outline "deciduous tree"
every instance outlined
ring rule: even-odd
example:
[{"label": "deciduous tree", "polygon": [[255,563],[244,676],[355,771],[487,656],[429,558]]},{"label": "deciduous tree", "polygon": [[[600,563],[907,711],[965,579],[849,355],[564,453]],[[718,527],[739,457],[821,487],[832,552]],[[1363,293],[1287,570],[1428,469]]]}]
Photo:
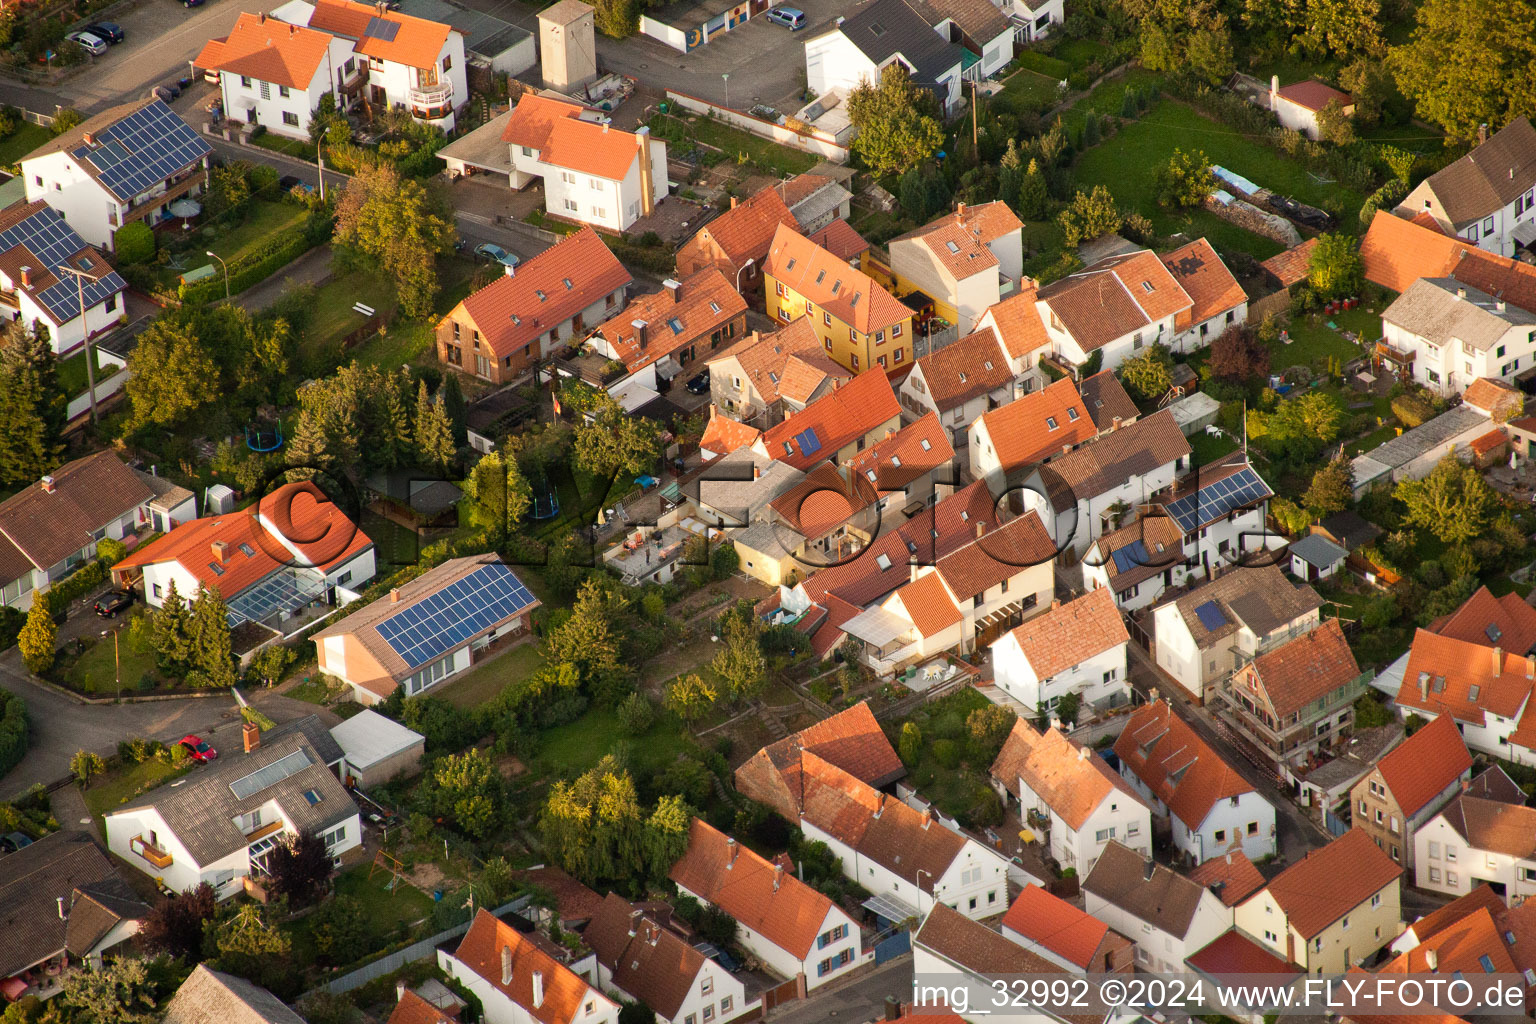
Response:
[{"label": "deciduous tree", "polygon": [[46,594],[36,594],[26,620],[17,636],[17,643],[27,669],[36,675],[47,671],[53,666],[56,656],[57,631]]},{"label": "deciduous tree", "polygon": [[1463,463],[1452,454],[1445,457],[1428,476],[1421,480],[1406,479],[1398,483],[1393,495],[1406,507],[1404,523],[1425,529],[1447,544],[1466,543],[1482,535],[1497,504],[1497,497],[1476,468]]},{"label": "deciduous tree", "polygon": [[293,908],[301,908],[312,904],[323,894],[331,874],[331,860],[322,837],[313,832],[305,831],[280,842],[267,853],[268,889],[272,894],[286,897]]},{"label": "deciduous tree", "polygon": [[119,956],[105,962],[98,968],[75,968],[64,975],[59,1000],[76,1013],[78,1021],[110,1021],[114,1024],[153,1024],[160,1019],[147,961],[134,957]]},{"label": "deciduous tree", "polygon": [[1143,401],[1151,401],[1161,398],[1172,386],[1172,361],[1167,348],[1160,345],[1152,345],[1138,354],[1122,362],[1120,369],[1121,380],[1132,393]]},{"label": "deciduous tree", "polygon": [[1341,233],[1320,235],[1316,246],[1309,257],[1308,272],[1308,284],[1323,300],[1350,296],[1359,293],[1364,280],[1363,263],[1361,259],[1357,239]]},{"label": "deciduous tree", "polygon": [[877,84],[862,82],[849,93],[846,110],[858,132],[852,144],[854,152],[876,175],[899,174],[930,159],[944,143],[944,134],[933,95],[913,84],[905,67],[898,60],[885,67]]},{"label": "deciduous tree", "polygon": [[374,263],[394,279],[403,313],[411,317],[430,316],[438,286],[435,258],[450,250],[456,230],[450,208],[440,193],[404,176],[390,163],[365,163],[351,178],[337,205],[335,243]]},{"label": "deciduous tree", "polygon": [[1536,16],[1532,0],[1423,0],[1415,9],[1416,26],[1408,42],[1391,50],[1387,62],[1402,93],[1413,102],[1418,116],[1443,128],[1452,142],[1474,142],[1481,124],[1497,129],[1515,117],[1536,115],[1536,35],[1529,28]]},{"label": "deciduous tree", "polygon": [[193,414],[218,397],[217,383],[220,379],[218,368],[188,322],[162,317],[156,319],[139,337],[127,361],[131,375],[124,385],[130,408],[125,430],[131,433],[150,425],[171,428],[184,424]]},{"label": "deciduous tree", "polygon": [[105,772],[105,762],[101,756],[91,751],[80,749],[70,758],[70,769],[82,787],[87,786],[92,778]]},{"label": "deciduous tree", "polygon": [[708,712],[718,698],[718,689],[696,673],[682,676],[672,682],[665,691],[664,703],[668,710],[675,714],[690,728]]},{"label": "deciduous tree", "polygon": [[213,919],[217,909],[217,900],[213,888],[204,881],[193,889],[168,897],[155,906],[145,918],[139,933],[139,940],[151,950],[165,953],[191,961],[200,959],[205,922]]},{"label": "deciduous tree", "polygon": [[652,470],[661,453],[660,432],[655,423],[648,419],[629,416],[610,399],[602,404],[595,418],[579,421],[575,429],[573,456],[577,466],[591,475],[605,480],[617,473],[638,474]]},{"label": "deciduous tree", "polygon": [[1346,508],[1353,496],[1353,480],[1352,461],[1340,456],[1331,460],[1314,473],[1309,486],[1302,499],[1302,505],[1316,518],[1321,518]]},{"label": "deciduous tree", "polygon": [[1065,245],[1074,248],[1084,242],[1118,230],[1123,223],[1124,218],[1109,190],[1104,185],[1096,185],[1090,194],[1079,190],[1070,204],[1057,217],[1063,230]]},{"label": "deciduous tree", "polygon": [[711,666],[729,688],[733,699],[740,701],[751,700],[761,693],[767,682],[767,664],[760,645],[761,621],[754,615],[745,616],[733,615],[726,620],[722,648],[713,661]]},{"label": "deciduous tree", "polygon": [[1259,341],[1254,331],[1248,325],[1235,325],[1222,333],[1211,346],[1208,365],[1214,378],[1235,383],[1244,383],[1267,376],[1270,368],[1270,349]]},{"label": "deciduous tree", "polygon": [[1157,169],[1154,179],[1159,204],[1170,209],[1193,209],[1201,206],[1214,193],[1215,183],[1209,159],[1201,149],[1186,153],[1177,147],[1168,163]]},{"label": "deciduous tree", "polygon": [[481,748],[473,748],[462,753],[449,755],[437,761],[430,775],[429,796],[434,813],[452,822],[460,831],[477,840],[489,839],[500,826],[505,810],[505,787],[500,773]]}]

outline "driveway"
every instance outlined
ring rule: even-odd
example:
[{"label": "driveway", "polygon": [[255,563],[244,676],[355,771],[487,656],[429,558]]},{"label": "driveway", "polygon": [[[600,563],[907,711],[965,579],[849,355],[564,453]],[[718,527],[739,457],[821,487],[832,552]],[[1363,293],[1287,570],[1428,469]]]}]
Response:
[{"label": "driveway", "polygon": [[880,1019],[883,1015],[886,996],[893,996],[904,1002],[910,1002],[912,997],[912,959],[908,953],[879,966],[860,971],[856,976],[846,981],[829,983],[827,987],[812,992],[806,999],[788,1003],[770,1013],[768,1018],[776,1024],[849,1024]]}]

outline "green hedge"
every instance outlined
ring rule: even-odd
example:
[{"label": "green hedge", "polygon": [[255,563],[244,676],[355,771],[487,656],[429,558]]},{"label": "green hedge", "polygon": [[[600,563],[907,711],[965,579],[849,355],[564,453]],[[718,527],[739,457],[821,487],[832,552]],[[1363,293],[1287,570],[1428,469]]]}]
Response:
[{"label": "green hedge", "polygon": [[108,566],[103,561],[93,560],[72,574],[51,587],[46,593],[50,609],[56,613],[61,612],[74,600],[83,596],[105,581],[109,574]]},{"label": "green hedge", "polygon": [[669,276],[675,271],[676,258],[672,252],[664,247],[658,248],[643,247],[621,239],[607,238],[608,247],[621,261],[634,264],[653,274]]},{"label": "green hedge", "polygon": [[[237,294],[271,276],[312,248],[314,244],[303,229],[299,228],[274,235],[260,248],[236,259],[229,265],[228,288],[230,294]],[[225,296],[226,284],[223,273],[210,278],[180,286],[179,295],[185,303],[201,303],[214,301]]]},{"label": "green hedge", "polygon": [[1019,67],[1047,75],[1058,81],[1068,78],[1072,68],[1069,62],[1032,51],[1026,51],[1017,55],[1016,62]]},{"label": "green hedge", "polygon": [[29,741],[29,726],[25,702],[12,692],[0,688],[0,776],[6,774],[19,763],[26,753]]}]

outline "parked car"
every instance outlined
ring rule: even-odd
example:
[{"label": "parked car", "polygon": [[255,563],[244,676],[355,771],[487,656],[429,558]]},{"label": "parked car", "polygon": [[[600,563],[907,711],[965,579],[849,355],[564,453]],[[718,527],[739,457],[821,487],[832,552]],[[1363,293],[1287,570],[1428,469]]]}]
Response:
[{"label": "parked car", "polygon": [[160,87],[166,91],[173,99],[179,97],[183,91],[183,87],[177,82],[170,82]]},{"label": "parked car", "polygon": [[108,42],[90,32],[83,30],[79,30],[67,34],[66,38],[76,43],[93,55],[98,56],[105,54],[109,46]]},{"label": "parked car", "polygon": [[194,761],[204,763],[214,760],[219,756],[213,747],[196,735],[189,734],[181,739],[178,745],[186,749]]},{"label": "parked car", "polygon": [[501,264],[506,267],[516,267],[520,261],[518,256],[492,243],[483,243],[475,247],[475,255]]},{"label": "parked car", "polygon": [[134,600],[134,595],[132,591],[113,591],[106,594],[95,602],[94,609],[99,616],[110,619],[115,617],[117,613],[126,609],[131,606]]},{"label": "parked car", "polygon": [[775,8],[767,13],[767,19],[771,22],[788,28],[793,31],[803,28],[807,23],[804,12],[796,8],[784,6]]},{"label": "parked car", "polygon": [[737,971],[741,966],[732,955],[708,942],[699,942],[694,945],[694,949],[707,958],[714,960],[728,971]]},{"label": "parked car", "polygon": [[125,34],[123,30],[118,24],[110,22],[96,22],[85,26],[85,30],[114,45],[123,42],[125,38]]},{"label": "parked car", "polygon": [[703,395],[710,392],[710,373],[707,368],[686,382],[685,386],[687,391],[695,395]]},{"label": "parked car", "polygon": [[15,852],[32,844],[33,840],[25,834],[18,831],[13,831],[0,837],[0,850],[7,852]]},{"label": "parked car", "polygon": [[205,3],[205,0],[182,0],[183,6],[187,8],[200,7]]}]

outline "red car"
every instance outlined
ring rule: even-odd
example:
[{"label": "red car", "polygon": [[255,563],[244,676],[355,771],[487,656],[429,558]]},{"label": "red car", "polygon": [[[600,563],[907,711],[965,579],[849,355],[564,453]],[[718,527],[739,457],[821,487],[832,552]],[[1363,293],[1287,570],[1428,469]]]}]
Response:
[{"label": "red car", "polygon": [[200,763],[205,763],[216,759],[218,755],[216,750],[198,736],[189,734],[180,740],[178,745],[186,749],[190,755],[192,759]]}]

